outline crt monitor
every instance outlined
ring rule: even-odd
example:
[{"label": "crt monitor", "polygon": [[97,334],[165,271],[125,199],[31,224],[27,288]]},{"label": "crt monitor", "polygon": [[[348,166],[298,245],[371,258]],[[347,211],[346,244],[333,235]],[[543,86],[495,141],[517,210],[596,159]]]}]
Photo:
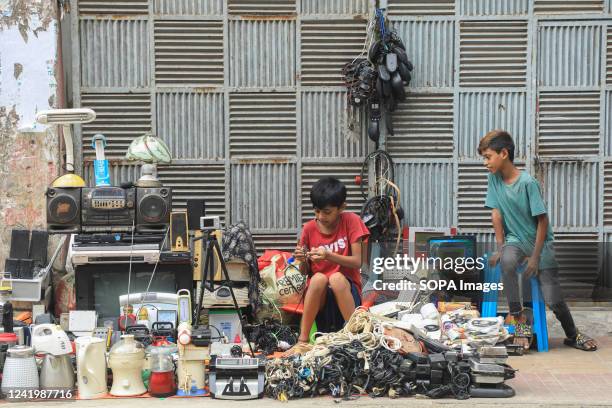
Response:
[{"label": "crt monitor", "polygon": [[[446,236],[429,238],[428,243],[428,252],[429,264],[433,263],[439,269],[447,273],[459,272],[462,268],[461,274],[465,275],[474,273],[477,269],[476,261],[477,255],[475,236],[459,235],[456,236]],[[469,268],[466,267],[465,258],[471,258],[468,264]],[[452,264],[455,268],[447,268],[451,264],[448,259],[452,260]],[[443,266],[440,268],[440,263]]]}]

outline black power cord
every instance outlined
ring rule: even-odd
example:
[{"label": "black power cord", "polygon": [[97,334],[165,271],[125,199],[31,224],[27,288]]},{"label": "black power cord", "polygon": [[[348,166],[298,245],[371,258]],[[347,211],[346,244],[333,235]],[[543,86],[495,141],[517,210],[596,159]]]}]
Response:
[{"label": "black power cord", "polygon": [[264,319],[262,324],[246,325],[244,329],[248,341],[255,344],[256,349],[260,350],[266,355],[270,355],[279,350],[279,344],[284,341],[287,345],[292,346],[297,343],[298,337],[296,333],[291,327],[281,324],[277,319]]}]

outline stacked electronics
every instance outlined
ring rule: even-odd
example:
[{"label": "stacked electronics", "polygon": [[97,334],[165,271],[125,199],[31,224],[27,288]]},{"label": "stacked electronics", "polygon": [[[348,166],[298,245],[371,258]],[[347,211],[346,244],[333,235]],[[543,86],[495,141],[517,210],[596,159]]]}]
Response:
[{"label": "stacked electronics", "polygon": [[512,369],[507,363],[508,355],[506,347],[485,346],[480,348],[477,353],[469,358],[470,371],[471,375],[471,385],[470,393],[472,397],[494,398],[514,396],[514,390],[505,383],[506,380],[514,378],[516,370]]}]

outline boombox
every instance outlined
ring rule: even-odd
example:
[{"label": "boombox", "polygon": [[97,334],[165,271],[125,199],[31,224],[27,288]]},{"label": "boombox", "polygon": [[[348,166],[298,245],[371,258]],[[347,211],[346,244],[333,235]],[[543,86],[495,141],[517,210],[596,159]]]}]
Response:
[{"label": "boombox", "polygon": [[75,188],[52,188],[47,189],[47,225],[49,233],[108,232],[130,232],[135,225],[137,233],[155,233],[164,232],[169,224],[170,214],[172,203],[171,189],[166,187],[152,188],[93,187]]}]

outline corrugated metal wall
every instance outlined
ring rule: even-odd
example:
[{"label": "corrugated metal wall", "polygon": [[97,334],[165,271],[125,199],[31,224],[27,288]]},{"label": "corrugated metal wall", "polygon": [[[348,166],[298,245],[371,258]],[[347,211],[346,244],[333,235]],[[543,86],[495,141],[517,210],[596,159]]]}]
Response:
[{"label": "corrugated metal wall", "polygon": [[[81,141],[79,154],[86,180],[93,184],[91,137],[99,131],[108,137],[107,157],[112,160],[111,169],[113,183],[138,179],[138,166],[121,161],[131,140],[149,130],[167,141],[174,160],[170,166],[159,166],[159,176],[165,184],[174,187],[174,207],[183,208],[188,198],[205,198],[209,214],[221,215],[227,223],[244,220],[251,226],[259,250],[269,247],[293,248],[302,223],[313,216],[308,193],[311,186],[321,176],[336,175],[349,187],[349,210],[358,211],[361,205],[359,188],[353,183],[364,158],[372,148],[365,135],[365,126],[356,133],[347,131],[346,96],[341,74],[342,66],[362,52],[370,6],[368,0],[150,0],[126,1],[72,0],[73,69],[74,105],[92,107],[98,114],[98,120],[77,130]],[[431,131],[452,134],[452,112],[445,102],[450,122],[441,129]],[[441,60],[441,67],[450,72],[448,61]],[[444,147],[447,156],[452,155],[452,145]]]},{"label": "corrugated metal wall", "polygon": [[[75,104],[96,108],[101,119],[82,128],[84,173],[91,173],[89,139],[98,130],[112,137],[107,153],[118,161],[132,138],[150,129],[168,142],[176,161],[160,171],[162,178],[175,188],[179,207],[190,197],[208,198],[213,211],[232,221],[246,217],[260,246],[292,246],[302,221],[310,217],[308,190],[314,181],[325,174],[337,175],[349,185],[349,207],[357,211],[362,201],[352,180],[371,147],[361,129],[361,139],[346,131],[345,96],[339,68],[362,51],[369,0],[158,0],[120,1],[72,0],[73,10],[79,10],[73,24]],[[431,226],[452,225],[491,244],[490,212],[483,207],[487,174],[476,151],[478,140],[491,128],[507,128],[516,139],[516,164],[540,178],[557,235],[565,285],[578,291],[593,285],[596,267],[577,268],[574,243],[602,241],[612,235],[612,0],[389,0],[389,18],[404,41],[415,66],[409,96],[393,115],[395,134],[383,142],[397,163],[396,174],[408,225]],[[133,177],[137,169],[117,162],[113,164],[114,180]]]},{"label": "corrugated metal wall", "polygon": [[562,280],[573,296],[588,296],[596,281],[601,259],[597,244],[612,234],[612,2],[601,0],[439,0],[426,2],[417,0],[389,0],[390,19],[406,44],[415,66],[408,101],[400,105],[393,119],[397,131],[386,139],[386,146],[396,161],[396,174],[404,195],[403,202],[409,225],[430,226],[457,225],[460,232],[476,235],[484,244],[494,242],[489,211],[483,207],[486,190],[486,171],[476,149],[479,139],[490,129],[505,128],[513,135],[517,146],[515,154],[518,165],[536,175],[541,182],[557,238]]}]

